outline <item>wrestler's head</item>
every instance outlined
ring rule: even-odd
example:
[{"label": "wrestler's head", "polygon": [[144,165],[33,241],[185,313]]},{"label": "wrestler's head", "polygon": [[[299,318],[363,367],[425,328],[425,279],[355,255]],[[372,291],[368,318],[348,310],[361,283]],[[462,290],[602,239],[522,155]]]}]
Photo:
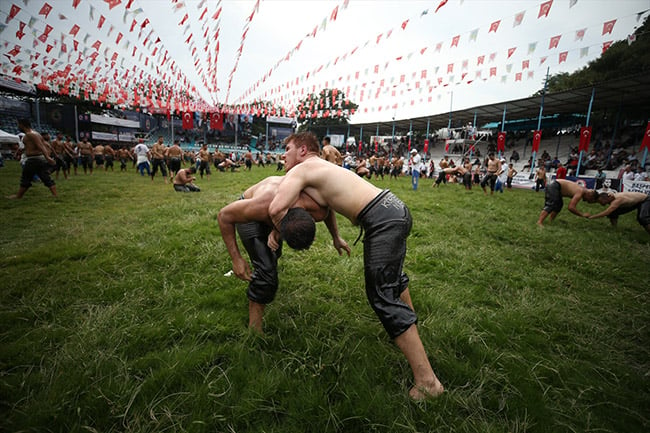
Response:
[{"label": "wrestler's head", "polygon": [[301,208],[291,208],[280,222],[280,232],[282,237],[292,249],[299,250],[304,250],[310,247],[315,237],[316,228],[314,220],[310,214],[305,210]]}]

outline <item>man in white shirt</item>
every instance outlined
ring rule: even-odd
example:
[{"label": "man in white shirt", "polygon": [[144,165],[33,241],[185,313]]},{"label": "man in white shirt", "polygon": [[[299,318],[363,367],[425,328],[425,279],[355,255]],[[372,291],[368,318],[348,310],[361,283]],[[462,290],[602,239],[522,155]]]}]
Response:
[{"label": "man in white shirt", "polygon": [[412,149],[410,152],[411,156],[412,181],[413,190],[417,190],[421,169],[421,157],[418,153],[416,149]]},{"label": "man in white shirt", "polygon": [[132,152],[136,155],[137,161],[137,170],[140,171],[141,176],[144,176],[144,170],[146,169],[148,177],[151,175],[150,166],[148,156],[149,152],[149,148],[141,141],[138,145],[137,144]]}]

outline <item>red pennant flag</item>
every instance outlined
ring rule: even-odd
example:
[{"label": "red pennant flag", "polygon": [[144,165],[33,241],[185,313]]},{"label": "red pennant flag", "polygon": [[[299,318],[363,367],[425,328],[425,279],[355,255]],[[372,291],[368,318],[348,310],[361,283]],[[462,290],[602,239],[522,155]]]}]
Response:
[{"label": "red pennant flag", "polygon": [[101,15],[99,20],[98,23],[98,29],[101,29],[105,21],[105,17],[102,15]]},{"label": "red pennant flag", "polygon": [[101,43],[98,39],[94,44],[93,42],[92,48],[96,49],[94,50],[99,50],[101,46]]},{"label": "red pennant flag", "polygon": [[109,6],[109,10],[111,10],[115,7],[121,3],[121,0],[105,0],[106,4],[107,2]]},{"label": "red pennant flag", "polygon": [[488,32],[488,33],[493,32],[497,32],[500,22],[500,20],[499,20],[492,23]]},{"label": "red pennant flag", "polygon": [[[148,18],[144,18],[146,19],[142,22],[141,27],[142,29],[146,27],[150,22]],[[146,43],[145,44],[146,46]]]},{"label": "red pennant flag", "polygon": [[491,67],[490,70],[490,77],[495,76],[496,76],[497,72],[497,68],[495,67]]},{"label": "red pennant flag", "polygon": [[133,32],[133,30],[137,24],[137,21],[134,19],[132,22],[131,27],[130,25],[130,30],[128,31]]},{"label": "red pennant flag", "polygon": [[562,63],[566,61],[567,60],[568,52],[569,51],[566,51],[559,54],[559,62],[557,63]]},{"label": "red pennant flag", "polygon": [[650,149],[650,122],[648,122],[644,137],[641,144],[640,150],[646,149]]},{"label": "red pennant flag", "polygon": [[549,48],[550,49],[559,47],[558,46],[559,42],[561,38],[561,35],[556,35],[558,36],[555,36],[550,39]]},{"label": "red pennant flag", "polygon": [[508,55],[507,57],[509,58],[513,55],[516,50],[516,47],[513,47],[508,49]]},{"label": "red pennant flag", "polygon": [[80,27],[78,25],[74,24],[69,33],[70,34],[74,36],[76,36],[80,29]]},{"label": "red pennant flag", "polygon": [[47,3],[45,3],[42,7],[39,12],[39,15],[43,15],[47,18],[52,9],[52,7]]},{"label": "red pennant flag", "polygon": [[14,45],[16,46],[8,53],[8,55],[13,56],[15,56],[19,54],[21,49],[22,48],[18,45]]},{"label": "red pennant flag", "polygon": [[447,0],[442,0],[437,7],[434,12],[435,13],[437,13],[440,8],[444,6],[445,6],[445,4],[449,1]]},{"label": "red pennant flag", "polygon": [[497,150],[500,151],[504,151],[505,149],[506,137],[506,133],[504,132],[499,132],[497,136]]},{"label": "red pennant flag", "polygon": [[602,35],[604,35],[607,33],[611,34],[613,30],[615,24],[617,20],[615,19],[604,23],[603,26]]},{"label": "red pennant flag", "polygon": [[602,53],[604,53],[609,49],[613,42],[614,41],[606,41],[608,42],[604,42],[602,48]]},{"label": "red pennant flag", "polygon": [[553,1],[554,0],[548,0],[540,5],[540,11],[539,9],[538,19],[542,17],[542,16],[547,17],[552,5]]},{"label": "red pennant flag", "polygon": [[189,17],[187,13],[186,13],[183,18],[179,24],[179,26],[181,26],[187,21]]},{"label": "red pennant flag", "polygon": [[8,22],[15,17],[21,9],[21,8],[13,4],[12,4],[9,15],[8,16],[6,20],[6,23],[10,23]]},{"label": "red pennant flag", "polygon": [[592,129],[591,125],[590,127],[583,127],[580,129],[580,133],[579,148],[578,147],[579,152],[583,151],[586,152],[588,151],[592,130]]},{"label": "red pennant flag", "polygon": [[210,124],[209,122],[210,129],[215,130],[224,130],[223,117],[220,112],[215,112],[211,114],[210,119]]},{"label": "red pennant flag", "polygon": [[73,0],[73,7],[75,10],[81,1],[82,0]]},{"label": "red pennant flag", "polygon": [[16,37],[20,40],[22,40],[22,36],[23,38],[25,34],[23,31],[25,27],[26,24],[24,22],[20,22],[19,25],[19,29],[16,33]]},{"label": "red pennant flag", "polygon": [[120,31],[117,36],[116,41],[116,42],[114,43],[119,44],[123,36],[123,35]]},{"label": "red pennant flag", "polygon": [[193,113],[189,112],[184,112],[182,118],[182,128],[185,129],[192,129],[194,128],[194,124]]},{"label": "red pennant flag", "polygon": [[404,30],[408,24],[409,19],[408,21],[408,19],[406,20],[403,22],[402,21],[401,28]]},{"label": "red pennant flag", "polygon": [[534,131],[532,147],[532,152],[536,152],[539,150],[539,146],[541,142],[542,131],[541,130],[538,130]]},{"label": "red pennant flag", "polygon": [[453,37],[451,45],[451,47],[457,47],[459,42],[460,36],[461,35],[456,35],[458,36]]},{"label": "red pennant flag", "polygon": [[338,9],[338,5],[337,5],[332,12],[330,16],[330,21],[335,21],[337,19]]}]

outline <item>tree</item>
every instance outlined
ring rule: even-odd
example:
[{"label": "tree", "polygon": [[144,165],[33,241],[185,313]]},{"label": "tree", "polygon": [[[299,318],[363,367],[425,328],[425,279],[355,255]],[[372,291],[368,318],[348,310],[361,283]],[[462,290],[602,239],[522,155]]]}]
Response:
[{"label": "tree", "polygon": [[[635,42],[621,41],[614,43],[598,58],[590,62],[583,68],[571,74],[561,73],[550,76],[547,85],[547,93],[558,92],[574,88],[588,86],[612,79],[642,73],[650,73],[650,20],[646,19],[642,25],[634,31]],[[540,95],[543,90],[539,90],[534,96]]]},{"label": "tree", "polygon": [[323,89],[317,94],[312,94],[298,103],[296,116],[300,125],[298,130],[302,131],[316,127],[339,126],[348,124],[350,116],[357,110],[359,104],[349,101],[344,92],[338,89]]}]

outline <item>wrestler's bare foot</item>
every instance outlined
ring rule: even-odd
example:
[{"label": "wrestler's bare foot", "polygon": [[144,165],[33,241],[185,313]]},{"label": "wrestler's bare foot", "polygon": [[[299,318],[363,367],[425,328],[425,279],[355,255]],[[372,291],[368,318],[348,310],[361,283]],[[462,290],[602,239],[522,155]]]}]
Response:
[{"label": "wrestler's bare foot", "polygon": [[538,227],[543,228],[544,228],[544,227],[543,223],[539,222],[536,223]]},{"label": "wrestler's bare foot", "polygon": [[14,195],[6,196],[7,199],[18,199],[18,198],[17,194],[12,194]]},{"label": "wrestler's bare foot", "polygon": [[413,386],[409,392],[409,397],[415,401],[421,401],[427,399],[432,399],[437,397],[444,392],[444,388],[442,384],[436,379],[434,383],[421,384]]}]

